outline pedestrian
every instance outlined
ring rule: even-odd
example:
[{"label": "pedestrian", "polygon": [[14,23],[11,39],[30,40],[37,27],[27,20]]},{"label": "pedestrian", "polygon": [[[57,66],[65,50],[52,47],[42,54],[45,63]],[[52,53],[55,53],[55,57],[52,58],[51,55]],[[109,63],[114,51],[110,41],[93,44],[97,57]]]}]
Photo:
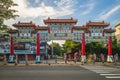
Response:
[{"label": "pedestrian", "polygon": [[100,55],[102,63],[104,64],[105,58],[104,59],[104,54],[102,52]]},{"label": "pedestrian", "polygon": [[95,65],[96,59],[96,53],[94,53],[93,56],[93,62]]},{"label": "pedestrian", "polygon": [[118,54],[117,53],[113,56],[114,58],[114,64],[115,62],[115,65],[118,60]]},{"label": "pedestrian", "polygon": [[67,64],[67,54],[65,52],[64,56],[65,64]]},{"label": "pedestrian", "polygon": [[74,61],[76,65],[78,54],[78,52],[75,52],[74,55]]},{"label": "pedestrian", "polygon": [[57,63],[57,55],[55,55],[55,63]]}]

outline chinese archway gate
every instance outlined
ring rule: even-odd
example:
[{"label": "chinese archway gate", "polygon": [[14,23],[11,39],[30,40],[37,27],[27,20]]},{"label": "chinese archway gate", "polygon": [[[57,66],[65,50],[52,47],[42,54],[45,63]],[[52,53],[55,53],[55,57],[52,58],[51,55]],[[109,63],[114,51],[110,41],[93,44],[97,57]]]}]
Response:
[{"label": "chinese archway gate", "polygon": [[[15,50],[13,45],[16,43],[21,42],[30,42],[36,44],[32,47],[35,47],[35,51],[32,51],[32,48],[29,52],[29,50],[26,50],[26,52],[23,51],[24,54],[36,54],[36,62],[40,62],[41,54],[43,54],[42,51],[43,47],[41,47],[41,43],[44,42],[46,42],[52,40],[72,40],[76,42],[80,42],[82,45],[81,49],[82,51],[82,62],[85,62],[86,60],[86,56],[85,45],[86,43],[95,42],[101,42],[108,43],[108,59],[106,59],[110,62],[112,62],[112,58],[111,60],[112,54],[112,33],[116,31],[112,29],[104,29],[109,26],[109,24],[103,21],[101,22],[94,22],[90,21],[85,24],[87,25],[79,26],[75,26],[75,25],[77,22],[77,20],[72,18],[68,19],[53,19],[49,18],[44,20],[45,25],[48,25],[46,26],[37,26],[32,22],[26,22],[28,23],[19,22],[12,25],[18,29],[16,30],[11,30],[7,31],[11,34],[10,43],[10,54],[9,59],[10,57],[11,63],[14,59],[13,58],[15,54],[22,54],[19,52],[16,51],[18,50]],[[25,45],[26,47],[28,46],[26,45]]]}]

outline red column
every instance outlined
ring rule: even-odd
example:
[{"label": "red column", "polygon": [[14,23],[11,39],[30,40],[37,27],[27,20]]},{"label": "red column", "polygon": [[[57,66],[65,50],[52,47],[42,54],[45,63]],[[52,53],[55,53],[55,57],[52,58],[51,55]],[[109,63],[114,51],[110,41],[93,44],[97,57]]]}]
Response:
[{"label": "red column", "polygon": [[50,33],[50,27],[48,27],[48,33]]},{"label": "red column", "polygon": [[103,30],[102,35],[104,38],[104,32]]},{"label": "red column", "polygon": [[73,26],[71,29],[71,33],[73,33]]},{"label": "red column", "polygon": [[37,50],[36,55],[39,56],[40,56],[40,34],[37,34],[37,44],[36,42]]},{"label": "red column", "polygon": [[82,33],[82,55],[85,55],[85,35],[86,34]]},{"label": "red column", "polygon": [[111,35],[108,39],[108,56],[112,55],[112,38]]},{"label": "red column", "polygon": [[11,37],[10,40],[10,55],[12,55],[13,57],[14,53],[14,46],[13,41],[13,37]]},{"label": "red column", "polygon": [[90,31],[89,36],[91,36],[91,32]]},{"label": "red column", "polygon": [[20,32],[18,32],[18,38],[20,36]]}]

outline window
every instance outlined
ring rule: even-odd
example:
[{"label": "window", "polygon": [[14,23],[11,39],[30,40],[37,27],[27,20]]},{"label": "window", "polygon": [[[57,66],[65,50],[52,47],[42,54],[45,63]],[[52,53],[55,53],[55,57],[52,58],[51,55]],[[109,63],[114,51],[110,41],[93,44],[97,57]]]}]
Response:
[{"label": "window", "polygon": [[29,32],[30,33],[31,33],[30,29]]},{"label": "window", "polygon": [[76,33],[74,33],[74,36],[76,36]]}]

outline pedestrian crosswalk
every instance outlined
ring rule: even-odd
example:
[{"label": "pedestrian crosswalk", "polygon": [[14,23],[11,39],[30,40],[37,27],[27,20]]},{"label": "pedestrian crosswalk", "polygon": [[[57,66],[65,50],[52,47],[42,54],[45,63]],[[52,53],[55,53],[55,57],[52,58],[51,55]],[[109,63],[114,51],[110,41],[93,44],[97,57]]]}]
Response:
[{"label": "pedestrian crosswalk", "polygon": [[[113,79],[117,78],[115,79],[120,79],[120,69],[116,68],[109,67],[103,66],[80,66],[94,72],[99,74],[100,76],[104,76],[106,78]],[[115,73],[116,72],[118,73]]]}]

